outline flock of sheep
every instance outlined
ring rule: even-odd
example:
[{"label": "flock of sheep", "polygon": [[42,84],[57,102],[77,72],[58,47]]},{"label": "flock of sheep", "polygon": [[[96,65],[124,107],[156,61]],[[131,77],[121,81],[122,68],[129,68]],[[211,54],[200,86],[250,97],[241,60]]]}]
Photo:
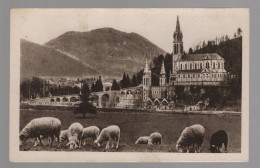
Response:
[{"label": "flock of sheep", "polygon": [[[34,146],[37,146],[39,142],[42,146],[42,140],[48,138],[49,142],[49,146],[52,146],[53,141],[57,139],[59,148],[63,141],[68,141],[67,146],[69,146],[71,150],[77,148],[81,148],[82,142],[84,147],[88,138],[91,138],[93,141],[93,145],[100,147],[102,143],[106,143],[106,149],[110,148],[110,141],[113,142],[111,148],[118,148],[120,139],[120,129],[118,126],[114,125],[109,126],[101,130],[96,126],[92,126],[84,128],[80,123],[76,122],[71,124],[67,130],[61,130],[61,122],[59,119],[52,117],[43,117],[31,120],[21,131],[19,137],[21,146],[28,138],[35,138],[35,142]],[[189,151],[191,146],[196,152],[201,152],[201,145],[203,142],[205,134],[205,128],[201,125],[197,124],[185,128],[182,132],[177,142],[176,146],[176,150],[179,152]],[[227,152],[228,137],[226,132],[222,130],[215,132],[211,137],[210,146],[210,150],[213,152],[220,152],[223,142],[225,147],[225,152]],[[162,142],[162,136],[159,132],[154,132],[149,136],[145,136],[141,137],[136,140],[135,144],[147,144],[150,146],[155,144],[160,145]]]}]

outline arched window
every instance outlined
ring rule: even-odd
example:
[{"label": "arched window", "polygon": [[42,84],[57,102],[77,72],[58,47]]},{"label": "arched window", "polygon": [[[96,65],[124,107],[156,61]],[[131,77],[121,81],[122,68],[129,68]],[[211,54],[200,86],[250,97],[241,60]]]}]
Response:
[{"label": "arched window", "polygon": [[220,63],[218,63],[218,69],[220,69]]},{"label": "arched window", "polygon": [[197,63],[195,63],[195,69],[197,69]]}]

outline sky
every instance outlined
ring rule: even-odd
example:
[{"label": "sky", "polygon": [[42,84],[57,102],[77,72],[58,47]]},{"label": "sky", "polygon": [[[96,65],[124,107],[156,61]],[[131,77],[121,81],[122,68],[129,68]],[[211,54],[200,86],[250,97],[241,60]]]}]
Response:
[{"label": "sky", "polygon": [[129,33],[134,32],[143,36],[167,52],[171,53],[172,51],[173,33],[176,26],[177,15],[178,15],[183,36],[184,50],[186,51],[200,42],[204,41],[213,40],[217,37],[228,35],[231,39],[239,27],[243,30],[247,27],[249,10],[243,9],[216,9],[210,8],[206,9],[194,8],[149,8],[117,8],[113,9],[109,8],[103,9],[80,9],[39,9],[15,9],[11,11],[11,27],[14,31],[12,35],[40,44],[43,44],[56,37],[68,31],[79,31],[81,32],[90,31],[98,28],[109,27]]}]

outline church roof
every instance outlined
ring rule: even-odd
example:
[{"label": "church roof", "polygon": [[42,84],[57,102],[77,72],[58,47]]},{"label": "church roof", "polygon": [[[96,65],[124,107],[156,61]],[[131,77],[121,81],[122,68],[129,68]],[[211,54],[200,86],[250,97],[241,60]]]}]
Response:
[{"label": "church roof", "polygon": [[208,53],[204,54],[191,54],[183,55],[180,61],[191,61],[206,60],[223,60],[223,58],[219,55],[216,53]]}]

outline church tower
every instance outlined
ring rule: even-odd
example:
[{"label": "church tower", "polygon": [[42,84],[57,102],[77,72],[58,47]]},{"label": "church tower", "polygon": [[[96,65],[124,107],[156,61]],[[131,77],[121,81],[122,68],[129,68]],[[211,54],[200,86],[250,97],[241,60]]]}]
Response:
[{"label": "church tower", "polygon": [[148,66],[147,58],[146,57],[145,70],[144,68],[143,81],[143,101],[145,102],[150,98],[151,88],[151,71]]},{"label": "church tower", "polygon": [[162,61],[162,64],[160,74],[160,86],[165,86],[166,84],[166,74],[165,70],[164,61]]},{"label": "church tower", "polygon": [[172,71],[170,79],[170,84],[173,85],[174,85],[174,81],[176,80],[177,70],[178,70],[177,63],[180,60],[183,53],[183,35],[180,26],[179,17],[177,16],[176,28],[173,35],[173,54]]}]

